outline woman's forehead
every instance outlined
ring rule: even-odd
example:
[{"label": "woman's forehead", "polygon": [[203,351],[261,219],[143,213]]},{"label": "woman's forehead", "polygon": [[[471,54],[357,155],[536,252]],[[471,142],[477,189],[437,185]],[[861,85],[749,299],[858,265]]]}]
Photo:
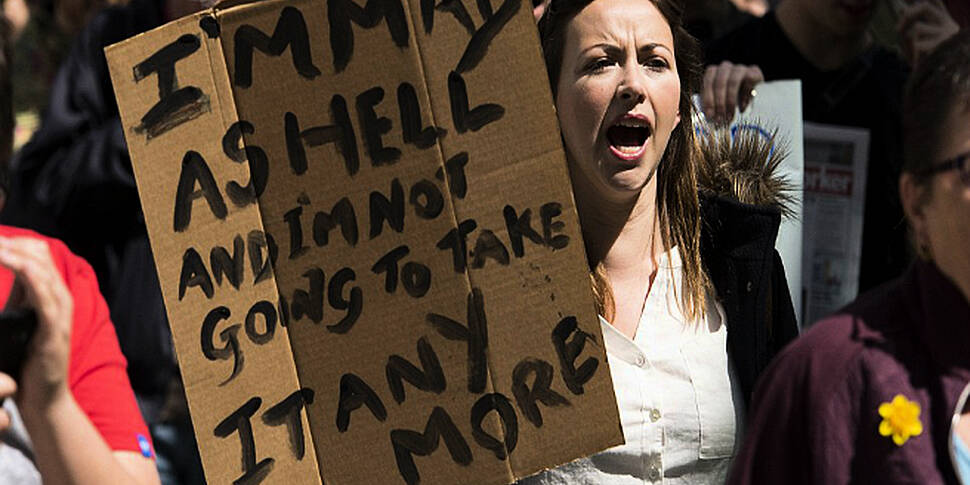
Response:
[{"label": "woman's forehead", "polygon": [[572,19],[568,29],[574,40],[579,42],[580,47],[602,43],[613,44],[624,44],[633,40],[637,45],[660,44],[673,50],[673,37],[669,24],[651,0],[594,0],[582,10]]}]

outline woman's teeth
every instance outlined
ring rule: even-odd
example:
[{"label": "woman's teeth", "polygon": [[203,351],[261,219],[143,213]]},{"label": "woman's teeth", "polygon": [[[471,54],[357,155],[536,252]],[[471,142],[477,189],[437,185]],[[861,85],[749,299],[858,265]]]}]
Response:
[{"label": "woman's teeth", "polygon": [[611,145],[620,148],[632,147],[635,149],[643,145],[649,136],[650,132],[649,127],[639,126],[631,126],[624,123],[615,125],[608,130],[607,136]]}]

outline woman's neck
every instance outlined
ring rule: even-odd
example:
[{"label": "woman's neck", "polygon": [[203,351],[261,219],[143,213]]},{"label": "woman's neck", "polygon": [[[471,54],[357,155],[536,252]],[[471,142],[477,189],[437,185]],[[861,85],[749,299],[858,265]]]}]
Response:
[{"label": "woman's neck", "polygon": [[656,179],[654,178],[638,194],[634,200],[609,200],[581,190],[576,190],[576,199],[589,259],[592,266],[602,265],[615,304],[604,315],[616,329],[632,340],[635,336],[647,297],[650,292],[657,270],[659,254],[664,249],[661,241],[656,201]]},{"label": "woman's neck", "polygon": [[656,199],[656,178],[653,178],[639,193],[637,197],[627,200],[610,200],[577,190],[576,195],[577,207],[582,224],[585,243],[591,267],[602,264],[610,279],[627,279],[648,269],[648,274],[652,274],[656,257],[664,250],[660,235]]}]

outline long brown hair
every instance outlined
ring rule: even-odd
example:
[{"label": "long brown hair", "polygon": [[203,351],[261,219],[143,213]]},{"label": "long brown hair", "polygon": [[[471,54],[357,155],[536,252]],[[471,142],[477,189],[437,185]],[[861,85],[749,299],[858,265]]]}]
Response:
[{"label": "long brown hair", "polygon": [[[683,275],[680,299],[682,310],[689,320],[697,320],[706,309],[706,296],[711,287],[710,281],[703,267],[700,251],[701,220],[697,187],[697,173],[698,149],[695,143],[693,122],[694,106],[690,97],[699,90],[701,79],[701,52],[699,44],[682,26],[683,6],[677,0],[642,0],[653,2],[668,23],[673,34],[675,58],[681,86],[679,105],[682,120],[673,131],[658,169],[657,210],[661,231],[661,240],[665,248],[678,247],[683,261]],[[563,50],[568,23],[584,8],[595,0],[553,0],[538,24],[545,62],[555,99],[562,64]],[[601,263],[590,260],[592,285],[599,313],[611,321],[616,311],[612,292]]]}]

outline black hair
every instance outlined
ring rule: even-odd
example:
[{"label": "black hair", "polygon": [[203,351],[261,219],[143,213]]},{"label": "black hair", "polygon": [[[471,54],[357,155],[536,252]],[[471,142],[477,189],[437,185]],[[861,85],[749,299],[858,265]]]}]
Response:
[{"label": "black hair", "polygon": [[903,126],[904,158],[903,171],[914,175],[919,183],[927,181],[927,176],[920,176],[920,172],[941,161],[940,149],[944,140],[947,121],[954,110],[970,110],[970,31],[964,30],[946,40],[920,61],[910,78],[905,91]]}]

